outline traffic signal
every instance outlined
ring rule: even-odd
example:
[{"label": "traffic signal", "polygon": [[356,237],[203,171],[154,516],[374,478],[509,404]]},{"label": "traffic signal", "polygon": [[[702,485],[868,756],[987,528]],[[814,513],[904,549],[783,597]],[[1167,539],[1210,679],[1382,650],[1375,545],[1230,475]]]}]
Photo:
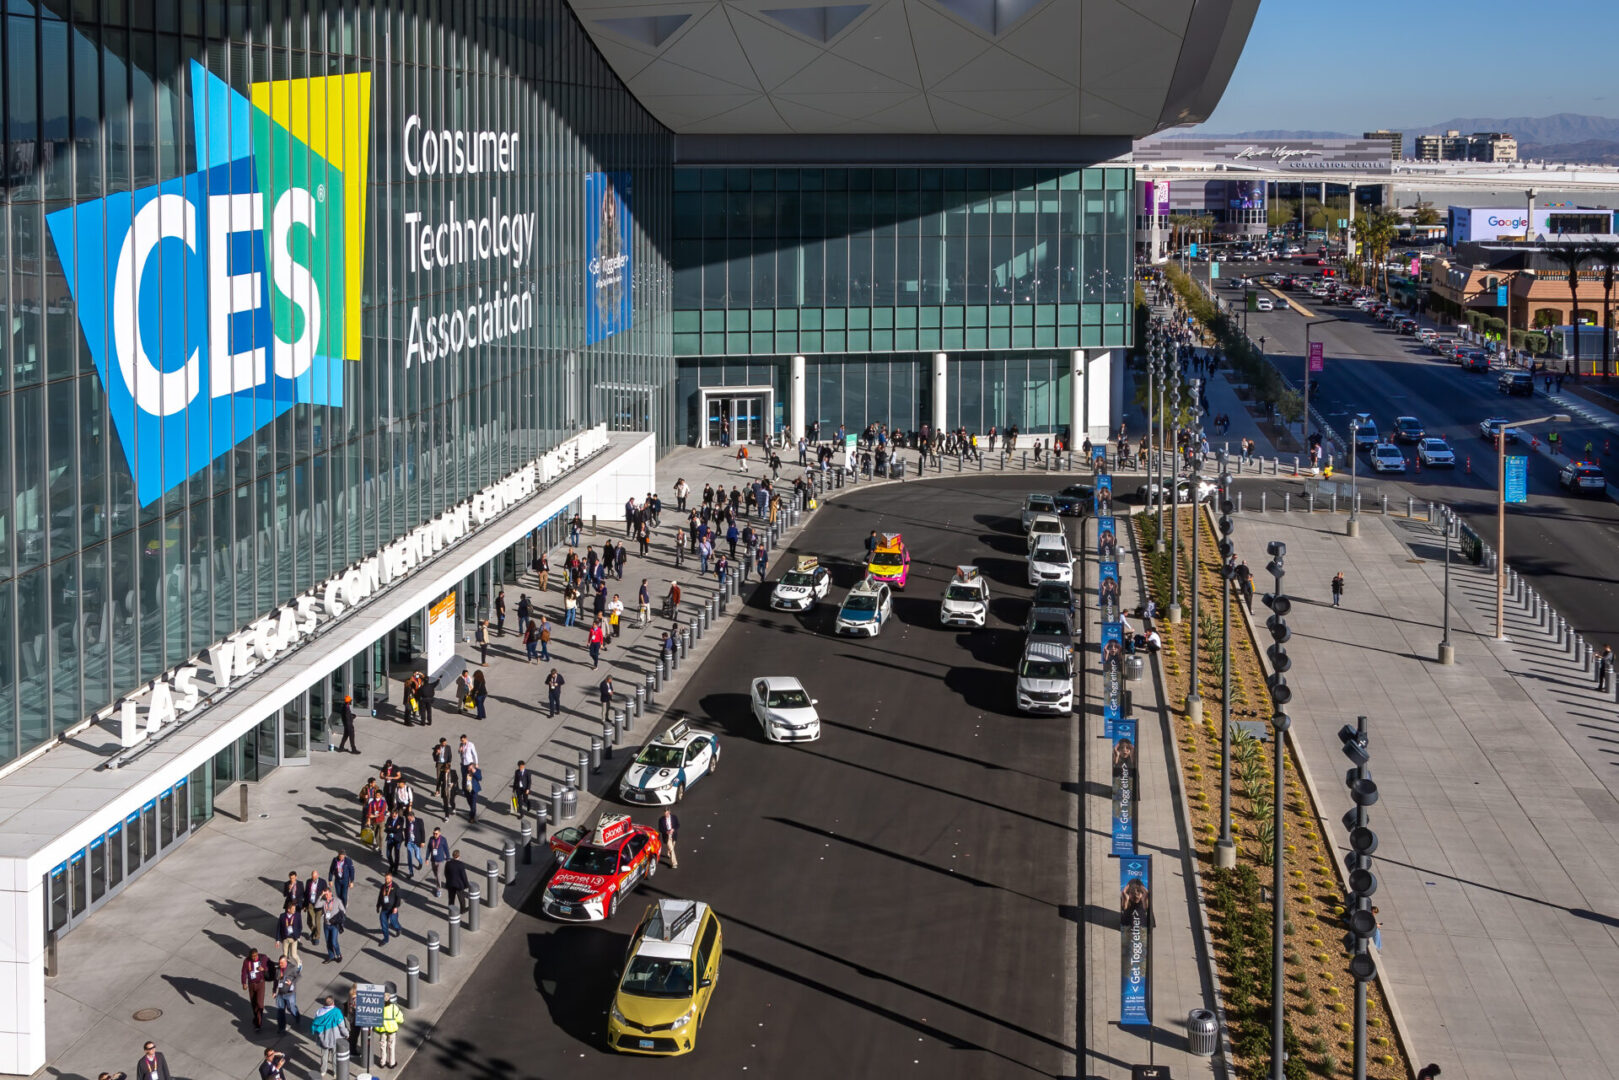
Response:
[{"label": "traffic signal", "polygon": [[1265,680],[1277,713],[1273,720],[1279,731],[1286,729],[1287,719],[1283,711],[1291,699],[1292,693],[1285,676],[1292,663],[1284,646],[1293,636],[1286,619],[1292,608],[1291,600],[1281,590],[1282,579],[1285,575],[1285,543],[1273,540],[1267,546],[1267,553],[1272,557],[1266,568],[1274,579],[1274,591],[1263,596],[1262,603],[1274,613],[1265,622],[1274,643],[1266,649],[1273,671]]},{"label": "traffic signal", "polygon": [[1369,808],[1378,801],[1378,791],[1369,771],[1369,741],[1365,716],[1359,716],[1355,726],[1344,725],[1338,733],[1342,745],[1341,750],[1353,765],[1346,773],[1346,784],[1355,805],[1343,818],[1349,834],[1349,851],[1345,857],[1349,889],[1346,906],[1350,931],[1345,944],[1351,953],[1350,972],[1357,981],[1364,982],[1375,976],[1375,967],[1368,946],[1377,931],[1376,917],[1371,908],[1371,898],[1379,885],[1371,867],[1372,857],[1378,846],[1378,837],[1368,824]]}]

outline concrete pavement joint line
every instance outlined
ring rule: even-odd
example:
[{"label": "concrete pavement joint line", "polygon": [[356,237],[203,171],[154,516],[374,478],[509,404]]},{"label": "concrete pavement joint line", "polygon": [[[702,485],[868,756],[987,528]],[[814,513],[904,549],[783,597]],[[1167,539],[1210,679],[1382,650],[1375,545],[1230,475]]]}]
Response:
[{"label": "concrete pavement joint line", "polygon": [[[1415,1042],[1398,1004],[1383,964],[1379,950],[1371,950],[1378,981],[1407,1061],[1413,1065],[1420,1059],[1415,1050]],[[1312,814],[1324,839],[1330,835],[1328,824],[1321,811],[1324,804],[1307,763],[1303,749],[1298,742],[1299,725],[1292,725],[1285,734],[1296,768],[1303,781],[1310,800]],[[1255,617],[1249,613],[1244,605],[1238,604],[1237,609],[1248,634],[1249,644],[1254,650],[1267,680],[1276,674],[1269,657],[1260,643]],[[1334,882],[1342,889],[1342,866],[1334,859]],[[1205,507],[1214,526],[1212,509]],[[1332,847],[1336,850],[1338,845],[1333,842]]]}]

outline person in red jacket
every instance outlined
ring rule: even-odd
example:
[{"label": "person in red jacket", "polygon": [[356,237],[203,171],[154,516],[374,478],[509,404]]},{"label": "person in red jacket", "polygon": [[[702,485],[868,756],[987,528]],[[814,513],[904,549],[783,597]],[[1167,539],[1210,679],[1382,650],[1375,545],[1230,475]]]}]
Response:
[{"label": "person in red jacket", "polygon": [[241,979],[243,990],[248,994],[255,1030],[261,1030],[263,1021],[263,1007],[265,983],[270,973],[270,964],[267,957],[263,955],[254,947],[243,962],[241,970]]}]

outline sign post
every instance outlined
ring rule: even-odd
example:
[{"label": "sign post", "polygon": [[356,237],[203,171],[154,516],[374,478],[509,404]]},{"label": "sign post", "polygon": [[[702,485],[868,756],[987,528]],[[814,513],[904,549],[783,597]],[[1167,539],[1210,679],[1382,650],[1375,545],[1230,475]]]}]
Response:
[{"label": "sign post", "polygon": [[372,1062],[372,1031],[383,1023],[386,988],[383,984],[356,984],[355,1026],[365,1032],[365,1071],[369,1076],[374,1073]]},{"label": "sign post", "polygon": [[1528,500],[1528,457],[1523,455],[1512,455],[1505,458],[1505,502],[1509,504],[1526,504]]}]

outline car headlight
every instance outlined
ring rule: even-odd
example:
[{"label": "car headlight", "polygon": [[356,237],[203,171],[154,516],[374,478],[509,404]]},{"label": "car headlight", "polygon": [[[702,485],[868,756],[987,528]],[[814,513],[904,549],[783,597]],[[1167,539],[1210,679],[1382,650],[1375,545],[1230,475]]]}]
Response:
[{"label": "car headlight", "polygon": [[672,1022],[670,1026],[670,1030],[679,1030],[686,1026],[695,1018],[696,1012],[695,1005],[684,1014]]},{"label": "car headlight", "polygon": [[610,1014],[612,1021],[622,1024],[628,1023],[627,1017],[617,1008],[615,1003],[611,1008]]}]

